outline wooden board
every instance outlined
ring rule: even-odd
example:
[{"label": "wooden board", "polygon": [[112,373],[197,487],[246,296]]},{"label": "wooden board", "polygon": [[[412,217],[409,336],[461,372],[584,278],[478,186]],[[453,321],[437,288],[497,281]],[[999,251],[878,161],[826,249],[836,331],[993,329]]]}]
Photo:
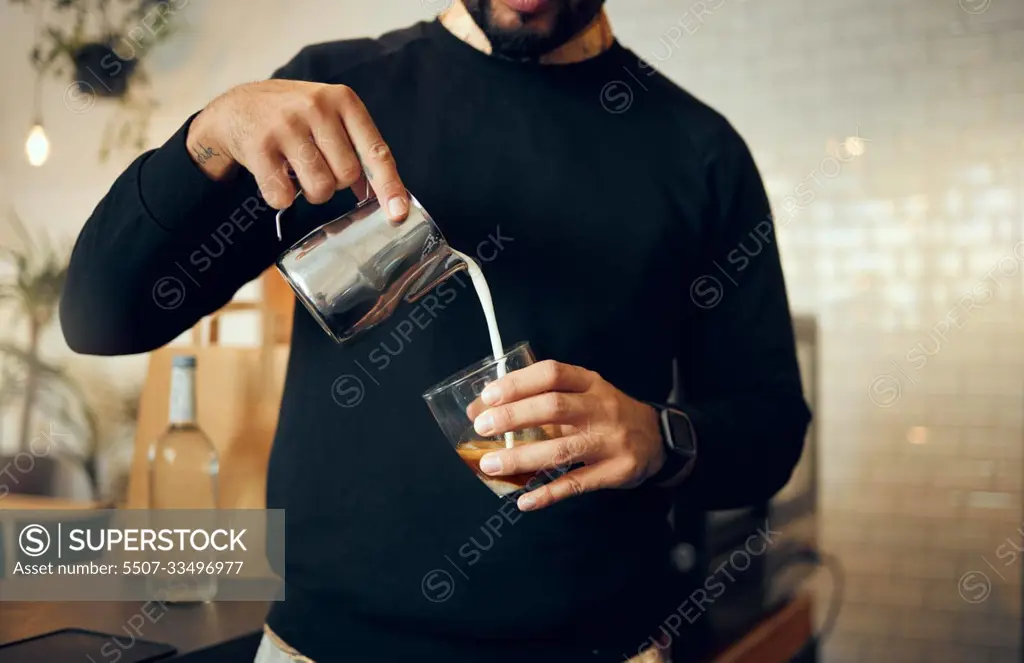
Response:
[{"label": "wooden board", "polygon": [[263,273],[262,279],[264,314],[264,342],[268,344],[290,344],[292,332],[293,313],[296,303],[295,294],[276,268],[272,268]]}]

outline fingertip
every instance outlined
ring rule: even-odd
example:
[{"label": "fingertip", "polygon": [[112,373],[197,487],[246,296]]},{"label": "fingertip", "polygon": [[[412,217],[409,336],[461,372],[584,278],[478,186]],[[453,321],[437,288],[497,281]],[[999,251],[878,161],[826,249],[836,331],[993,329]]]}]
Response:
[{"label": "fingertip", "polygon": [[501,399],[501,389],[492,383],[493,384],[487,386],[480,394],[480,398],[486,405],[493,406],[498,404]]},{"label": "fingertip", "polygon": [[260,187],[260,192],[263,199],[269,206],[276,210],[282,210],[288,207],[294,200],[296,196],[296,191],[294,187],[283,184],[271,183],[271,185],[265,185]]},{"label": "fingertip", "polygon": [[477,417],[474,421],[474,430],[478,433],[476,434],[487,436],[495,433],[496,431],[494,416],[488,412],[485,412]]},{"label": "fingertip", "polygon": [[288,197],[275,193],[264,194],[264,198],[267,204],[272,208],[279,211],[284,209],[288,206],[286,202],[287,198]]},{"label": "fingertip", "polygon": [[397,195],[391,197],[388,201],[387,206],[389,217],[394,222],[403,222],[408,215],[409,209],[409,203],[405,196],[401,195]]},{"label": "fingertip", "polygon": [[330,200],[334,191],[334,188],[328,189],[321,187],[311,187],[308,189],[304,189],[304,194],[306,199],[310,204],[317,205],[324,204]]},{"label": "fingertip", "polygon": [[502,462],[498,453],[488,453],[482,457],[479,463],[480,470],[486,474],[491,475],[502,473]]},{"label": "fingertip", "polygon": [[518,498],[517,503],[518,508],[522,511],[529,511],[535,509],[537,506],[537,499],[533,493],[527,493]]}]

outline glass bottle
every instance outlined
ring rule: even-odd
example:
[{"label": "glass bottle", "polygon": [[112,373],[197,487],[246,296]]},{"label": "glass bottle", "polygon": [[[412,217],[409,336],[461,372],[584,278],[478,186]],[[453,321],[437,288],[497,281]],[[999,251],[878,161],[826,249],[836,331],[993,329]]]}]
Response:
[{"label": "glass bottle", "polygon": [[[196,409],[195,356],[178,354],[172,361],[168,428],[150,447],[148,455],[149,473],[149,509],[154,520],[160,521],[160,510],[201,510],[189,519],[191,527],[202,527],[195,522],[212,520],[214,511],[217,507],[219,463],[216,448],[197,424]],[[188,572],[187,561],[206,562],[193,553],[178,552],[174,557],[167,557],[164,563],[184,561],[185,573],[168,573],[166,567],[146,578],[150,596],[166,602],[185,602],[210,601],[217,595],[216,575]],[[174,514],[178,527],[184,522],[179,514]]]}]

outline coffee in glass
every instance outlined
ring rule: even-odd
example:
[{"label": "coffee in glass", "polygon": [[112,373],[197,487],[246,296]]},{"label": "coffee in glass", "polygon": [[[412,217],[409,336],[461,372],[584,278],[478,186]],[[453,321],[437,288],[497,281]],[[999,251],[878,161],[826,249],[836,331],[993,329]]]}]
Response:
[{"label": "coffee in glass", "polygon": [[528,343],[523,342],[516,345],[496,359],[488,358],[458,372],[425,392],[423,396],[436,420],[458,455],[486,486],[499,496],[509,495],[523,489],[537,475],[533,472],[506,476],[489,476],[480,470],[480,460],[486,453],[548,439],[544,431],[536,427],[528,428],[490,437],[482,436],[473,427],[473,420],[488,407],[478,398],[486,386],[508,373],[536,363]]}]

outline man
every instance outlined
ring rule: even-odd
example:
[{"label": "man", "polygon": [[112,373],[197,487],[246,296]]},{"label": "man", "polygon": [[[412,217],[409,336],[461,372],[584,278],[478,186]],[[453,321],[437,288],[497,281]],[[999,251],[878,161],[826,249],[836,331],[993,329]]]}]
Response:
[{"label": "man", "polygon": [[[657,643],[635,660],[664,660],[672,633],[658,627],[682,600],[669,560],[668,508],[673,494],[695,509],[731,508],[766,500],[785,483],[800,453],[809,414],[802,398],[788,308],[766,195],[748,149],[726,121],[613,40],[600,0],[464,0],[437,20],[382,36],[306,47],[270,81],[241,85],[211,102],[162,147],[142,156],[118,179],[85,225],[73,255],[61,312],[66,339],[75,351],[96,354],[139,353],[160,347],[227,302],[238,288],[270,266],[283,249],[352,200],[367,184],[397,223],[409,213],[407,187],[423,202],[453,247],[479,254],[506,341],[528,340],[542,362],[491,384],[474,427],[485,436],[529,426],[558,426],[560,438],[486,456],[482,467],[495,476],[569,466],[571,471],[509,503],[498,499],[461,464],[420,398],[425,388],[490,354],[484,317],[465,279],[449,280],[450,295],[409,333],[403,310],[350,345],[335,345],[300,306],[296,312],[288,374],[268,476],[268,507],[287,509],[286,599],[271,608],[261,661],[622,661],[638,655],[638,643]],[[285,218],[283,243],[274,234],[273,211],[291,205],[299,187],[312,205]],[[337,384],[361,377],[360,402],[340,397]],[[679,375],[676,409],[660,405],[673,387],[673,359]],[[174,300],[166,300],[170,277],[177,278]]]}]

